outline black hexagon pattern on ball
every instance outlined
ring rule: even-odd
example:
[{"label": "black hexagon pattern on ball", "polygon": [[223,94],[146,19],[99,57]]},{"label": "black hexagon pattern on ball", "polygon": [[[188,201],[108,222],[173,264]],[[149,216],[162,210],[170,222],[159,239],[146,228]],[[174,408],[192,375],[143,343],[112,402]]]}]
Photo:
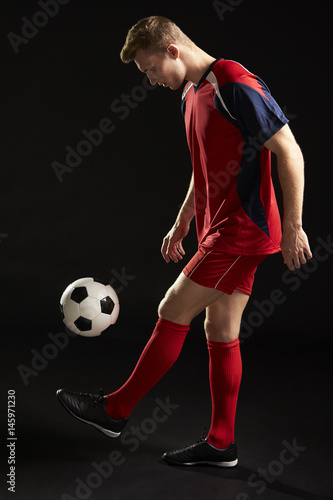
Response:
[{"label": "black hexagon pattern on ball", "polygon": [[114,308],[114,304],[115,305],[111,297],[107,296],[106,297],[100,300],[101,310],[102,313],[111,315],[112,312]]},{"label": "black hexagon pattern on ball", "polygon": [[92,321],[88,319],[81,316],[74,322],[74,325],[81,331],[88,331],[92,329]]},{"label": "black hexagon pattern on ball", "polygon": [[88,293],[86,287],[82,286],[84,287],[79,287],[75,288],[71,294],[71,296],[70,298],[75,302],[79,304],[80,303],[87,297],[88,297]]}]

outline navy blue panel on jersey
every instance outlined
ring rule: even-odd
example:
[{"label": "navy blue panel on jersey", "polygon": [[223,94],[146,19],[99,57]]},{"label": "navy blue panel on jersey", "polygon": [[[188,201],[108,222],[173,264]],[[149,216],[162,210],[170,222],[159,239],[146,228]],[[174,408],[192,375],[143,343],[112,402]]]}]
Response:
[{"label": "navy blue panel on jersey", "polygon": [[236,186],[238,195],[241,201],[243,209],[248,216],[268,237],[270,236],[265,211],[260,196],[261,176],[260,157],[258,154],[250,161],[243,155],[239,173],[238,173]]},{"label": "navy blue panel on jersey", "polygon": [[186,103],[186,102],[184,97],[181,102],[181,112],[184,118],[185,115]]},{"label": "navy blue panel on jersey", "polygon": [[[260,79],[260,84],[263,86],[262,91],[265,95],[262,94],[255,89],[247,85],[237,82],[231,82],[227,83],[220,88],[220,93],[230,114],[236,119],[236,125],[244,135],[251,135],[257,138],[259,143],[263,144],[284,126],[288,121],[281,109],[269,92],[268,88],[263,85],[265,85]],[[228,119],[224,110],[223,115]],[[221,105],[219,110],[221,113]]]}]

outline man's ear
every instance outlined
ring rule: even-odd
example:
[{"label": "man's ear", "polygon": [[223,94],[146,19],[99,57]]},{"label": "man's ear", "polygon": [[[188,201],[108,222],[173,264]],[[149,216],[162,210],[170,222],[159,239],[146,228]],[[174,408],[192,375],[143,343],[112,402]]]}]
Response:
[{"label": "man's ear", "polygon": [[179,56],[180,51],[178,46],[173,44],[169,44],[169,45],[166,50],[167,50],[168,54],[175,59],[177,59]]}]

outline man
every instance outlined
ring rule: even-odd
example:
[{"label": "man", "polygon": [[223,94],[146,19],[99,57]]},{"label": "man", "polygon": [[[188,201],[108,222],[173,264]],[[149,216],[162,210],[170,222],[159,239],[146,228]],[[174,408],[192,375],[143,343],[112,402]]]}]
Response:
[{"label": "man", "polygon": [[[57,392],[58,399],[73,416],[94,426],[112,438],[121,433],[134,406],[174,363],[180,352],[192,319],[206,309],[205,329],[209,353],[209,373],[212,404],[211,426],[206,438],[181,450],[166,453],[162,456],[168,463],[185,465],[199,463],[209,463],[230,468],[238,462],[234,431],[235,415],[242,370],[239,342],[239,332],[242,315],[251,293],[255,272],[259,263],[266,257],[281,250],[285,262],[290,270],[298,268],[312,257],[307,238],[302,228],[302,212],[304,181],[302,153],[291,132],[286,119],[264,82],[236,62],[222,59],[217,60],[199,48],[170,20],[157,16],[140,20],[129,32],[120,57],[126,64],[134,60],[139,70],[148,75],[151,84],[177,89],[187,81],[182,98],[182,106],[193,169],[189,190],[174,225],[164,239],[161,251],[166,262],[180,262],[185,254],[182,241],[189,231],[190,223],[195,215],[199,248],[159,305],[156,327],[131,376],[119,390],[107,396],[75,393],[63,389]],[[271,178],[270,151],[275,153],[284,202],[283,234],[281,242],[281,224]]]}]

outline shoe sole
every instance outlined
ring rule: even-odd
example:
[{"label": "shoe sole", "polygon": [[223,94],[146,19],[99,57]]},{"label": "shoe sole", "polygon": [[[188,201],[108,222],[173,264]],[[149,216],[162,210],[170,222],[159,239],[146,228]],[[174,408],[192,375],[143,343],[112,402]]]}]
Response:
[{"label": "shoe sole", "polygon": [[204,464],[213,465],[221,467],[228,468],[236,466],[238,463],[238,459],[232,460],[234,461],[222,462],[203,461],[193,462],[185,462],[187,463],[169,461],[168,459],[165,459],[168,464],[173,465],[183,465],[187,466]]},{"label": "shoe sole", "polygon": [[119,436],[121,432],[116,433],[116,432],[111,431],[100,426],[99,425],[81,418],[74,414],[66,405],[62,400],[58,392],[56,394],[57,398],[62,405],[66,410],[69,413],[75,418],[87,424],[94,426],[94,427],[105,435],[109,437],[115,438]]}]

